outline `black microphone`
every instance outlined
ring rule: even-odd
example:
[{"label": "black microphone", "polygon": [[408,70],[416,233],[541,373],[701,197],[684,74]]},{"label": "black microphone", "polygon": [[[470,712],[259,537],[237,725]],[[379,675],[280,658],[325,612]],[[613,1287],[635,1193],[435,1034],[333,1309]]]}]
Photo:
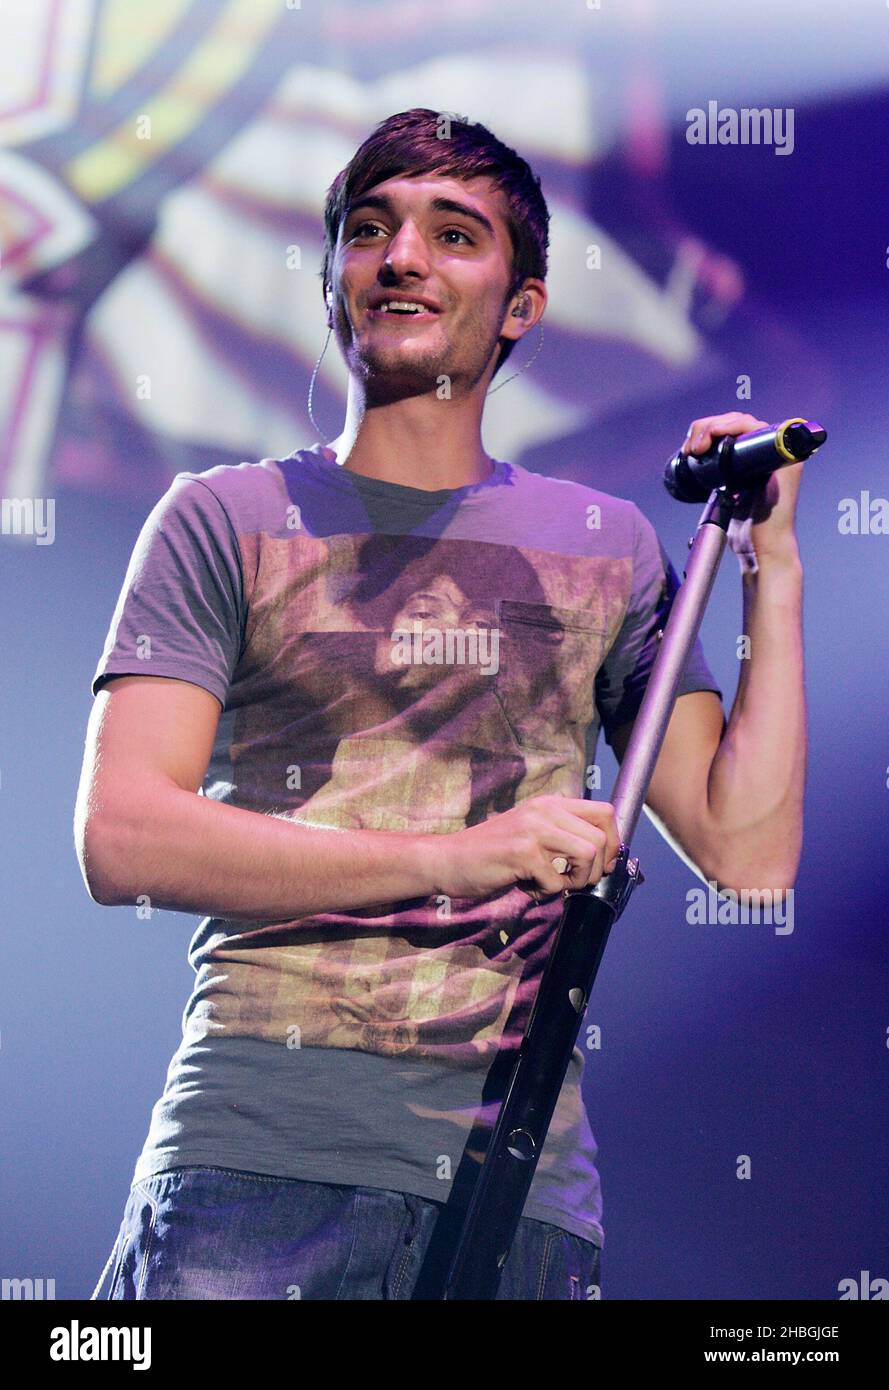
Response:
[{"label": "black microphone", "polygon": [[676,500],[693,503],[705,502],[714,488],[725,488],[728,493],[735,494],[752,488],[779,468],[805,460],[821,446],[827,437],[825,428],[816,421],[792,418],[776,426],[770,426],[735,437],[724,436],[717,439],[705,455],[698,457],[676,453],[665,465],[664,485]]}]

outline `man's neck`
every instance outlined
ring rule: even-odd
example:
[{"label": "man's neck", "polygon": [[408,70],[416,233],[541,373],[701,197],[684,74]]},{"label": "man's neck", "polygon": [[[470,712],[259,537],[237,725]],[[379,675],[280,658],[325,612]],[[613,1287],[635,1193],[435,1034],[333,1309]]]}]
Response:
[{"label": "man's neck", "polygon": [[362,411],[354,405],[350,394],[345,426],[341,434],[328,445],[340,465],[363,476],[428,491],[458,488],[481,482],[491,476],[494,466],[481,443],[479,414],[473,401],[462,402],[417,396]]}]

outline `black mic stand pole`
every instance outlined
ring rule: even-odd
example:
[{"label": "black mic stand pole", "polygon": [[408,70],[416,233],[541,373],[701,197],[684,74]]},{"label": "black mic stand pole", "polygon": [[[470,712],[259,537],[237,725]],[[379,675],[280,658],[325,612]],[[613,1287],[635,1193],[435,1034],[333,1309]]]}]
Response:
[{"label": "black mic stand pole", "polygon": [[615,869],[592,886],[564,891],[562,915],[507,1089],[463,1223],[442,1296],[444,1300],[495,1300],[502,1271],[513,1241],[612,925],[620,917],[636,884],[642,881],[638,860],[629,858],[629,845],[640,815],[687,662],[696,638],[725,546],[736,497],[722,487],[712,490],[692,541],[683,583],[677,591],[612,795],[621,846]]}]

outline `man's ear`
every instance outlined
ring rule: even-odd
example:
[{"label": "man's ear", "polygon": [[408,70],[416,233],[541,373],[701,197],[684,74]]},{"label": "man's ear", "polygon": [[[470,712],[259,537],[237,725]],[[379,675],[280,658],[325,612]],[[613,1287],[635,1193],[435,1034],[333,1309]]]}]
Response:
[{"label": "man's ear", "polygon": [[537,323],[542,316],[547,304],[547,293],[543,281],[536,279],[527,279],[523,286],[511,299],[501,331],[501,336],[511,340],[516,340]]},{"label": "man's ear", "polygon": [[327,307],[327,316],[326,314],[328,328],[332,329],[333,325],[332,316],[333,294],[331,288],[328,286],[325,291],[325,299]]}]

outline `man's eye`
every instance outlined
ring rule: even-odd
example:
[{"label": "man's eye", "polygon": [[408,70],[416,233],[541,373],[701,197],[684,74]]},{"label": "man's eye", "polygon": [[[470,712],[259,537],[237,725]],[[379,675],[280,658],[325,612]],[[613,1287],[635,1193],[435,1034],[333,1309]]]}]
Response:
[{"label": "man's eye", "polygon": [[[363,238],[373,232],[379,232],[384,234],[384,229],[377,224],[365,222],[356,227],[352,233],[352,239]],[[466,244],[474,244],[473,240],[462,229],[454,228],[447,228],[440,234],[444,237],[454,235],[462,238]]]}]

